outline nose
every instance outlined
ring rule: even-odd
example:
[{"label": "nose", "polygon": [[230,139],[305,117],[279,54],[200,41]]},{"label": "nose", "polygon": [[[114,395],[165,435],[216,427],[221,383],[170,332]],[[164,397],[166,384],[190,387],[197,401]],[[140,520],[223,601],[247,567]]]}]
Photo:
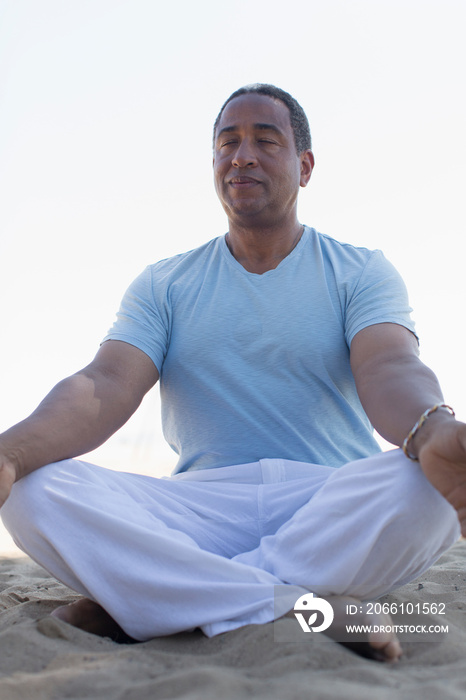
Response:
[{"label": "nose", "polygon": [[237,168],[254,167],[256,164],[256,159],[255,152],[249,140],[243,139],[238,145],[232,157],[232,165]]}]

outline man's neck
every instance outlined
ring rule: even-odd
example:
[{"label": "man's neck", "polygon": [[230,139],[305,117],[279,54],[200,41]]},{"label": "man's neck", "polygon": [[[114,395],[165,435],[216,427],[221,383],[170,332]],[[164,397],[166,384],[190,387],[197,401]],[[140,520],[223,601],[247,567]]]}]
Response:
[{"label": "man's neck", "polygon": [[284,258],[288,256],[298,243],[304,230],[304,226],[297,221],[294,225],[287,230],[279,229],[263,229],[254,230],[250,229],[244,230],[231,227],[226,237],[226,243],[232,255],[247,271],[258,274],[262,274],[267,271],[276,268]]}]

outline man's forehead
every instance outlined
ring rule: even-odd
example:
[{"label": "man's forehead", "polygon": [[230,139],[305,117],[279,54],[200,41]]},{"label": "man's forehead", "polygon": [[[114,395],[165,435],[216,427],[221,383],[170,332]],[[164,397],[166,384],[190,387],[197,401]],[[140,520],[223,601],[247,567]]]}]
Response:
[{"label": "man's forehead", "polygon": [[280,100],[267,95],[252,93],[247,93],[234,98],[226,105],[223,111],[217,127],[217,134],[223,129],[246,124],[272,124],[284,130],[291,129],[291,125],[289,111],[286,105]]}]

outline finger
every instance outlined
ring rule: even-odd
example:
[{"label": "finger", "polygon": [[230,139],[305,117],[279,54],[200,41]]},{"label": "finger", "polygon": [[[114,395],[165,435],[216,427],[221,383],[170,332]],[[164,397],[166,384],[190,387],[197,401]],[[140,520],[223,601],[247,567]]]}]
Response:
[{"label": "finger", "polygon": [[10,494],[13,484],[14,484],[16,475],[13,466],[7,463],[5,463],[0,465],[0,507],[4,504]]}]

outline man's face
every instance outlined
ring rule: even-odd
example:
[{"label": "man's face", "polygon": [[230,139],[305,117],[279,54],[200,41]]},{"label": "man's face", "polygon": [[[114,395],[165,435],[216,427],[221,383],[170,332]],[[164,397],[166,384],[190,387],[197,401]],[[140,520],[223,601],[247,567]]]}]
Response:
[{"label": "man's face", "polygon": [[246,94],[233,99],[225,108],[217,128],[215,139],[213,164],[215,185],[217,193],[231,224],[237,224],[241,226],[268,225],[287,221],[288,217],[296,218],[296,202],[300,185],[305,186],[309,180],[314,162],[311,150],[297,155],[288,109],[284,103],[268,96],[257,94]]}]

